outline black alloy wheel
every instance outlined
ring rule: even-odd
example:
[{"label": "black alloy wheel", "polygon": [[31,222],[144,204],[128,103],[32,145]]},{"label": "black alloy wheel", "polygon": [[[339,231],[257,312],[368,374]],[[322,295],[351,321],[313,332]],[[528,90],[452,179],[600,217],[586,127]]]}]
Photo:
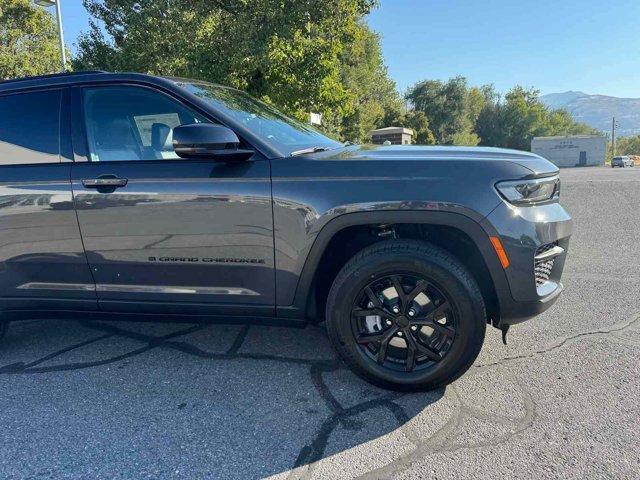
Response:
[{"label": "black alloy wheel", "polygon": [[456,328],[455,316],[450,303],[440,289],[427,279],[398,273],[380,277],[366,286],[357,297],[352,310],[351,323],[354,336],[363,353],[382,366],[396,370],[403,370],[408,372],[430,368],[447,354],[455,338]]}]

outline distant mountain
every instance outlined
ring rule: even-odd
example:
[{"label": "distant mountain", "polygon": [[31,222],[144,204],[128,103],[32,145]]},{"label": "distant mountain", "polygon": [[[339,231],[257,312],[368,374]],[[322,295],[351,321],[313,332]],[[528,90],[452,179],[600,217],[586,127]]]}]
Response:
[{"label": "distant mountain", "polygon": [[612,119],[614,115],[619,126],[615,132],[620,136],[631,136],[640,134],[640,98],[623,98],[600,95],[592,95],[577,91],[569,91],[562,93],[554,93],[541,96],[541,101],[551,108],[563,108],[569,111],[576,121],[583,122],[601,131],[610,132]]}]

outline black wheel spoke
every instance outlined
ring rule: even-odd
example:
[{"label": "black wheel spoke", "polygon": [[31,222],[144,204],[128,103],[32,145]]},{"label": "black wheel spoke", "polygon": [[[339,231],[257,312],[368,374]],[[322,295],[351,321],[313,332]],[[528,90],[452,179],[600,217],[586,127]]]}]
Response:
[{"label": "black wheel spoke", "polygon": [[412,321],[413,324],[419,325],[428,324],[426,322],[432,322],[436,320],[436,318],[443,314],[448,310],[449,310],[449,306],[448,302],[444,302],[432,310],[424,314],[414,318]]},{"label": "black wheel spoke", "polygon": [[407,372],[411,372],[415,367],[416,352],[417,348],[416,342],[411,332],[407,330],[405,333],[406,334],[407,354],[405,369]]},{"label": "black wheel spoke", "polygon": [[411,302],[412,301],[421,293],[426,289],[429,284],[424,280],[420,280],[412,290],[407,296],[407,302]]},{"label": "black wheel spoke", "polygon": [[392,337],[394,336],[398,329],[396,327],[392,327],[386,331],[386,335],[381,339],[379,349],[377,355],[377,363],[381,365],[383,364],[386,357],[387,352],[387,348]]},{"label": "black wheel spoke", "polygon": [[420,322],[415,322],[417,324],[430,327],[438,333],[447,337],[450,338],[454,337],[455,331],[450,327],[443,325],[438,322],[434,320],[425,320]]},{"label": "black wheel spoke", "polygon": [[402,308],[406,307],[405,306],[406,300],[406,295],[402,286],[400,277],[398,275],[394,275],[390,277],[393,286],[397,293]]},{"label": "black wheel spoke", "polygon": [[389,331],[390,330],[383,330],[383,331],[372,333],[364,333],[359,335],[356,340],[360,344],[366,344],[383,341],[386,337]]},{"label": "black wheel spoke", "polygon": [[418,341],[413,337],[413,333],[406,336],[409,340],[409,341],[413,343],[414,347],[418,354],[425,356],[432,360],[437,361],[441,359],[440,354],[436,351],[424,345]]},{"label": "black wheel spoke", "polygon": [[365,287],[365,292],[370,302],[372,303],[374,307],[381,308],[383,307],[382,303],[379,298],[373,291],[370,287]]},{"label": "black wheel spoke", "polygon": [[425,326],[431,327],[436,332],[449,338],[453,338],[455,334],[455,330],[450,326],[439,323],[436,319],[439,316],[445,313],[449,308],[449,303],[444,302],[430,312],[414,319],[412,319],[412,325]]}]

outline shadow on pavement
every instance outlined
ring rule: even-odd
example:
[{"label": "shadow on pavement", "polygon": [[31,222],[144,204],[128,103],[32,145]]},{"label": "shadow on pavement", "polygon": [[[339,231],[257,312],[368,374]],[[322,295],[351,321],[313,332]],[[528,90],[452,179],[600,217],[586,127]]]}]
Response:
[{"label": "shadow on pavement", "polygon": [[29,475],[116,477],[168,476],[179,477],[253,478],[281,474],[386,435],[396,436],[397,453],[414,447],[398,428],[443,397],[444,390],[411,395],[377,389],[350,373],[334,355],[323,328],[311,326],[303,329],[239,325],[200,325],[164,323],[35,320],[13,323],[0,349],[0,387],[3,398],[0,419],[3,426],[4,461],[0,463],[0,476]]}]

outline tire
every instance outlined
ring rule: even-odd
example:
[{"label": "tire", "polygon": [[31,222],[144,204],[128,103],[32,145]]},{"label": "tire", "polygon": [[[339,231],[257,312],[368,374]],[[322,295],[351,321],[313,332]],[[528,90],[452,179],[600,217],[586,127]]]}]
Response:
[{"label": "tire", "polygon": [[[484,301],[478,286],[472,275],[454,256],[442,249],[426,242],[411,240],[388,240],[365,248],[348,261],[337,275],[328,295],[326,313],[327,330],[332,343],[340,357],[357,375],[374,384],[385,388],[414,391],[435,389],[452,382],[468,370],[481,350],[486,330],[486,315]],[[387,299],[388,292],[377,296],[377,291],[385,287],[387,281],[396,285],[391,292],[398,291],[398,284],[403,291],[402,298]],[[402,306],[399,316],[389,317],[389,302],[396,302],[395,307]],[[372,342],[372,338],[382,336],[388,337],[387,332],[393,335],[383,350],[383,342]],[[390,353],[389,349],[401,357],[402,348],[404,344],[404,364]],[[419,286],[426,289],[413,299],[409,300]],[[367,316],[372,304],[378,316]],[[439,310],[443,311],[439,326],[435,324]],[[444,345],[440,351],[433,345]],[[363,328],[363,316],[367,322]],[[438,353],[434,357],[432,347]],[[414,317],[409,318],[412,309]]]},{"label": "tire", "polygon": [[9,322],[7,321],[0,321],[0,340],[2,340],[6,335],[8,330]]}]

